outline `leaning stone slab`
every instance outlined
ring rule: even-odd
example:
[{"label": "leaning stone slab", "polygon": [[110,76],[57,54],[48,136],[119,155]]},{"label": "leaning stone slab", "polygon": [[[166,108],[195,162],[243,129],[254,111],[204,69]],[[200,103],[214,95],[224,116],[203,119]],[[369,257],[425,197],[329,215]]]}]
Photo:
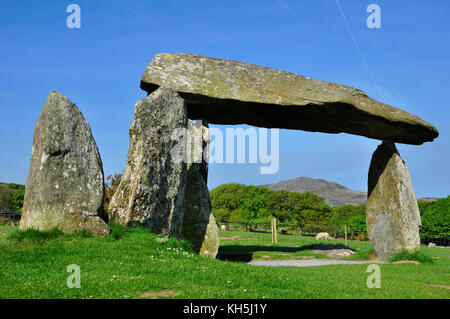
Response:
[{"label": "leaning stone slab", "polygon": [[370,98],[363,91],[350,87],[316,80],[295,74],[236,61],[225,60],[190,54],[167,54],[161,53],[156,55],[147,67],[141,79],[141,88],[149,93],[161,86],[169,87],[179,92],[180,96],[186,100],[189,118],[194,119],[202,118],[213,124],[246,124],[270,128],[296,129],[316,132],[335,133],[349,133],[377,139],[419,145],[438,137],[438,130],[420,118],[400,109],[393,107]]},{"label": "leaning stone slab", "polygon": [[149,228],[155,233],[166,236],[181,237],[184,206],[184,197],[186,174],[186,161],[172,159],[172,151],[178,143],[177,139],[172,139],[172,135],[176,129],[186,129],[188,120],[185,102],[181,99],[176,91],[162,87],[136,103],[135,108],[134,118],[129,130],[130,144],[127,159],[127,164],[119,185],[111,200],[109,207],[110,218],[124,225],[137,224],[143,224]]},{"label": "leaning stone slab", "polygon": [[421,221],[417,201],[410,177],[408,168],[401,158],[396,148],[394,143],[385,140],[375,151],[372,158],[369,171],[368,186],[368,200],[366,208],[367,228],[370,241],[378,256],[382,260],[386,261],[397,252],[403,249],[411,251],[420,248],[420,241],[419,230],[421,226]]},{"label": "leaning stone slab", "polygon": [[24,204],[20,225],[21,230],[32,228],[44,231],[56,227],[65,232],[71,233],[86,230],[101,236],[109,233],[109,227],[103,219],[104,178],[101,159],[89,125],[76,105],[59,93],[52,91],[48,97],[35,127],[29,173],[26,185]]},{"label": "leaning stone slab", "polygon": [[209,191],[207,185],[208,164],[209,150],[209,131],[207,122],[199,120],[194,123],[188,122],[189,132],[187,140],[186,158],[190,158],[187,162],[187,171],[185,197],[185,207],[183,222],[183,237],[191,243],[195,252],[199,253],[199,255],[211,258],[215,258],[218,252],[219,244],[219,237],[218,228],[214,217],[211,211],[211,205]]}]

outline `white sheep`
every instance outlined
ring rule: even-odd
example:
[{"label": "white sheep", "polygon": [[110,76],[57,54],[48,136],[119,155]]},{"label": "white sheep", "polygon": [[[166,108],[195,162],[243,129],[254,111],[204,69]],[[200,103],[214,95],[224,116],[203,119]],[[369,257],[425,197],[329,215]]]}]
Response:
[{"label": "white sheep", "polygon": [[330,237],[329,233],[325,232],[320,232],[322,233],[318,233],[316,237],[316,240],[322,239],[327,240],[331,239],[330,238]]},{"label": "white sheep", "polygon": [[221,229],[222,231],[226,231],[226,225],[221,225]]}]

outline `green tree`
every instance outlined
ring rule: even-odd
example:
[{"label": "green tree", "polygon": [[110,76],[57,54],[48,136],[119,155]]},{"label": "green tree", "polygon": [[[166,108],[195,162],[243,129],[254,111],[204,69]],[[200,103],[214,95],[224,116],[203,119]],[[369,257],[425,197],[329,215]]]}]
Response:
[{"label": "green tree", "polygon": [[272,191],[267,202],[267,206],[270,213],[272,215],[279,221],[282,223],[289,221],[291,212],[289,208],[289,196],[293,193],[283,190],[279,191]]},{"label": "green tree", "polygon": [[272,191],[266,187],[251,185],[247,187],[244,199],[241,206],[242,212],[242,218],[247,228],[248,226],[250,231],[252,228],[252,224],[255,224],[256,219],[262,219],[267,218],[270,214],[268,211],[267,203],[270,197]]},{"label": "green tree", "polygon": [[422,238],[450,238],[450,196],[440,199],[431,205],[427,207],[421,218],[422,220],[422,226],[420,232]]},{"label": "green tree", "polygon": [[288,200],[288,206],[291,213],[290,221],[302,228],[304,224],[318,224],[323,225],[327,223],[331,215],[331,207],[327,204],[326,204],[324,199],[314,194],[306,192],[308,193],[291,193]]},{"label": "green tree", "polygon": [[349,205],[337,206],[332,208],[332,214],[329,220],[329,224],[334,225],[342,226],[346,225],[348,226],[351,218],[357,216],[361,216],[365,217],[366,204],[360,205]]},{"label": "green tree", "polygon": [[426,209],[435,202],[429,201],[418,200],[418,205],[420,213],[421,217],[422,216]]},{"label": "green tree", "polygon": [[245,197],[246,191],[246,186],[241,184],[230,183],[221,185],[214,189],[210,191],[210,195],[213,212],[218,209],[225,209],[230,212],[240,207]]},{"label": "green tree", "polygon": [[241,184],[232,183],[221,185],[214,189],[210,191],[210,195],[212,211],[213,215],[218,218],[219,221],[225,223],[228,227],[228,223],[233,222],[242,222],[241,214],[242,212],[241,208],[243,200],[244,200],[247,186]]},{"label": "green tree", "polygon": [[348,225],[351,232],[357,234],[367,234],[366,219],[366,217],[361,215],[359,215],[357,216],[351,217],[349,220],[349,225]]},{"label": "green tree", "polygon": [[305,193],[301,194],[293,192],[283,191],[271,191],[268,187],[251,185],[247,186],[239,184],[224,184],[212,190],[210,193],[212,209],[213,214],[221,221],[226,223],[231,222],[245,223],[247,230],[251,230],[254,226],[270,223],[270,218],[276,218],[283,223],[293,223],[300,227],[306,223],[321,224],[327,224],[331,214],[331,207],[325,203],[324,199],[311,193]]},{"label": "green tree", "polygon": [[214,216],[219,222],[227,224],[230,222],[231,213],[228,209],[224,208],[218,208],[213,211],[213,214]]},{"label": "green tree", "polygon": [[119,185],[121,180],[122,174],[116,174],[107,176],[106,180],[105,189],[105,190],[104,211],[107,212],[108,210],[109,204]]},{"label": "green tree", "polygon": [[3,185],[0,185],[0,210],[9,210],[13,208],[12,195],[12,191],[7,187]]},{"label": "green tree", "polygon": [[235,223],[243,223],[244,221],[242,217],[243,213],[242,209],[238,208],[230,212],[230,222]]},{"label": "green tree", "polygon": [[12,196],[13,208],[21,213],[22,213],[24,200],[25,192],[25,187],[21,185],[17,185],[19,186],[13,191]]}]

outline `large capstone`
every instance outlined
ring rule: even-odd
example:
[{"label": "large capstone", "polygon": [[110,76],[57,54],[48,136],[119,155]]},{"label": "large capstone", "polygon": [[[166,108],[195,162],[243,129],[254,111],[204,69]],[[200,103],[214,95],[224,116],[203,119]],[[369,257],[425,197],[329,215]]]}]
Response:
[{"label": "large capstone", "polygon": [[366,209],[367,227],[370,241],[378,256],[382,260],[387,260],[397,252],[404,249],[411,251],[418,249],[420,245],[419,231],[421,226],[421,219],[415,194],[410,177],[408,168],[401,158],[393,142],[388,141],[384,141],[378,147],[374,153],[370,165],[368,181],[368,200]]},{"label": "large capstone", "polygon": [[184,198],[186,174],[186,163],[182,159],[183,147],[177,148],[179,142],[177,138],[178,134],[187,128],[187,112],[184,100],[172,89],[161,87],[147,97],[137,102],[135,106],[134,118],[129,130],[130,144],[127,159],[127,164],[119,185],[110,202],[109,209],[110,218],[124,225],[137,224],[145,225],[155,233],[167,236],[181,237],[184,206]]},{"label": "large capstone", "polygon": [[147,67],[141,79],[141,88],[149,93],[161,86],[169,87],[179,92],[180,96],[186,100],[189,119],[205,119],[212,124],[246,124],[269,128],[297,129],[316,132],[335,133],[350,133],[377,139],[419,145],[427,141],[431,141],[438,136],[438,131],[433,126],[414,115],[370,98],[363,91],[350,87],[316,80],[295,74],[236,61],[225,60],[190,54],[165,54],[161,53],[156,55]]},{"label": "large capstone", "polygon": [[205,257],[215,258],[218,252],[219,244],[219,239],[218,228],[214,217],[211,211],[211,202],[207,182],[209,151],[209,132],[208,125],[205,121],[197,120],[194,125],[189,121],[189,134],[187,134],[186,145],[187,171],[185,197],[185,208],[183,222],[183,236],[192,244],[194,251]]},{"label": "large capstone", "polygon": [[20,225],[21,230],[32,228],[44,231],[56,227],[65,232],[71,233],[86,230],[96,235],[106,235],[110,231],[103,215],[104,183],[104,178],[101,159],[89,125],[76,105],[59,93],[52,91],[48,97],[42,110],[34,131],[30,168],[26,185],[24,204]]}]

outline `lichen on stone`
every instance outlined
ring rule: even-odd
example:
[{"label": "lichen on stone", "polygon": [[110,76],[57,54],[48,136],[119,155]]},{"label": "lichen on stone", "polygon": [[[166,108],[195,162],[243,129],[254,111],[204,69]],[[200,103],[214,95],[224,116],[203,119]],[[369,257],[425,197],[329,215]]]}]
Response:
[{"label": "lichen on stone", "polygon": [[47,230],[56,227],[68,233],[87,230],[96,235],[102,236],[109,233],[109,227],[103,219],[104,179],[102,164],[98,150],[89,125],[77,106],[60,93],[52,91],[46,101],[35,127],[30,165],[26,186],[23,211],[20,223],[20,229],[34,228],[41,230]]},{"label": "lichen on stone", "polygon": [[418,249],[420,245],[420,239],[419,232],[421,225],[420,215],[416,197],[412,184],[408,168],[401,158],[394,143],[388,141],[384,141],[373,154],[369,170],[368,185],[368,200],[366,208],[367,228],[370,241],[380,259],[387,260],[397,252],[403,249],[412,251]]},{"label": "lichen on stone", "polygon": [[189,118],[194,119],[202,118],[213,124],[246,124],[271,128],[281,128],[332,133],[350,133],[382,140],[389,139],[395,142],[417,144],[432,140],[438,136],[437,129],[420,118],[405,111],[375,100],[362,91],[348,86],[316,80],[299,75],[274,69],[237,61],[219,59],[192,54],[174,53],[158,53],[150,62],[141,78],[141,88],[150,93],[160,86],[169,87],[177,91],[186,100]]}]

